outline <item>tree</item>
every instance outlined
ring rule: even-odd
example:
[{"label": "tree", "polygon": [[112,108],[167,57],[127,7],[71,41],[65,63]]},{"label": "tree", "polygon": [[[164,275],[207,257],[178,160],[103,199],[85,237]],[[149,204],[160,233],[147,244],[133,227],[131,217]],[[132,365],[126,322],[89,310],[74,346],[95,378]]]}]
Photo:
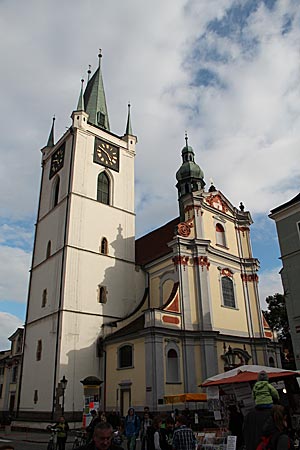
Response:
[{"label": "tree", "polygon": [[292,343],[289,324],[284,295],[277,293],[272,296],[269,296],[265,299],[268,306],[268,310],[263,312],[265,318],[269,325],[271,329],[277,333],[278,341],[282,346],[283,349],[282,362],[284,368],[290,368],[294,367],[294,356]]}]

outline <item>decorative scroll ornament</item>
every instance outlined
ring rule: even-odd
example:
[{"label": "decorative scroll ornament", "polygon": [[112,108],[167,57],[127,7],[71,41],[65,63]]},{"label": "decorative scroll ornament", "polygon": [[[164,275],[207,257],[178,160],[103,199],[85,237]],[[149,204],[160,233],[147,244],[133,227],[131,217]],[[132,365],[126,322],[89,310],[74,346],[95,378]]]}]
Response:
[{"label": "decorative scroll ornament", "polygon": [[189,256],[184,256],[180,255],[172,258],[172,260],[174,264],[176,267],[176,269],[178,265],[182,265],[184,268],[185,271],[185,268],[188,264],[189,260]]},{"label": "decorative scroll ornament", "polygon": [[242,272],[241,277],[243,282],[258,282],[259,280],[259,278],[257,274],[243,274]]},{"label": "decorative scroll ornament", "polygon": [[231,277],[231,278],[233,277],[233,273],[230,269],[226,268],[225,268],[221,270],[221,275],[224,276]]},{"label": "decorative scroll ornament", "polygon": [[199,257],[194,257],[193,260],[195,265],[201,266],[203,272],[203,268],[206,267],[208,271],[210,266],[210,261],[209,263],[207,256],[197,256]]},{"label": "decorative scroll ornament", "polygon": [[210,195],[206,200],[207,203],[212,207],[221,211],[225,213],[228,211],[228,206],[220,196],[221,195]]},{"label": "decorative scroll ornament", "polygon": [[187,220],[189,221],[179,223],[177,227],[177,234],[178,234],[183,237],[187,237],[189,236],[191,232],[191,228],[193,227],[193,223],[192,220]]}]

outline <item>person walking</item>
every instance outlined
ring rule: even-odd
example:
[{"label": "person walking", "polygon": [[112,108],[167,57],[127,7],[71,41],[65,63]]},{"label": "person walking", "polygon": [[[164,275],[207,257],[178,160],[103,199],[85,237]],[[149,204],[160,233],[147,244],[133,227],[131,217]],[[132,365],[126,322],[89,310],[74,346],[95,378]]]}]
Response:
[{"label": "person walking", "polygon": [[149,412],[144,412],[143,421],[142,419],[141,426],[141,431],[140,435],[141,443],[141,450],[148,450],[147,443],[147,432],[148,428],[152,425],[152,420],[149,415]]},{"label": "person walking", "polygon": [[125,419],[125,424],[124,433],[127,439],[127,449],[130,450],[135,450],[136,446],[136,440],[139,434],[140,428],[140,421],[139,417],[135,414],[135,411],[132,407],[128,409],[128,413]]},{"label": "person walking", "polygon": [[91,410],[92,419],[90,423],[86,428],[87,436],[87,442],[89,442],[92,440],[94,432],[94,430],[97,424],[101,421],[98,414],[96,410]]},{"label": "person walking", "polygon": [[175,426],[176,427],[174,431],[172,445],[173,450],[195,450],[196,444],[196,439],[193,432],[191,428],[188,428],[187,423],[188,425],[188,420],[184,415],[180,415],[177,419]]},{"label": "person walking", "polygon": [[61,416],[59,420],[55,425],[55,427],[58,431],[57,434],[57,438],[58,450],[65,450],[65,447],[67,439],[67,435],[69,430],[69,426],[64,417],[65,416]]},{"label": "person walking", "polygon": [[124,450],[123,447],[117,445],[113,443],[113,429],[111,425],[107,422],[100,422],[95,426],[92,441],[86,445],[79,448],[78,450]]},{"label": "person walking", "polygon": [[289,438],[287,432],[287,416],[284,407],[281,405],[273,405],[271,416],[263,428],[262,433],[263,437],[268,439],[268,448],[276,450],[289,450],[290,446]]}]

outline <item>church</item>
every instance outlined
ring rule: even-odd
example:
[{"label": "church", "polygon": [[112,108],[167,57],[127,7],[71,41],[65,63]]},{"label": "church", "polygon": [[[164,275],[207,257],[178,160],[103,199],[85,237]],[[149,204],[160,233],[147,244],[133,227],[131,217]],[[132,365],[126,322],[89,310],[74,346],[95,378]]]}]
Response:
[{"label": "church", "polygon": [[[146,404],[153,411],[164,411],[166,396],[185,393],[202,393],[200,383],[209,377],[242,364],[280,365],[279,350],[265,332],[258,296],[258,261],[252,254],[250,232],[252,217],[242,204],[237,208],[212,184],[207,190],[203,171],[197,163],[194,151],[187,138],[181,151],[182,163],[174,177],[174,201],[178,200],[178,216],[139,239],[135,238],[134,163],[137,139],[132,130],[129,105],[124,136],[118,136],[111,131],[102,75],[100,54],[98,67],[84,90],[82,85],[76,110],[72,114],[72,125],[58,140],[54,143],[54,120],[47,144],[42,150],[42,173],[29,287],[24,339],[24,348],[17,416],[24,421],[51,421],[63,412],[69,420],[80,421],[89,389],[97,392],[96,399],[101,410],[117,409],[123,416],[131,405],[141,412]],[[69,381],[63,388],[63,404],[61,398],[62,380]]]}]

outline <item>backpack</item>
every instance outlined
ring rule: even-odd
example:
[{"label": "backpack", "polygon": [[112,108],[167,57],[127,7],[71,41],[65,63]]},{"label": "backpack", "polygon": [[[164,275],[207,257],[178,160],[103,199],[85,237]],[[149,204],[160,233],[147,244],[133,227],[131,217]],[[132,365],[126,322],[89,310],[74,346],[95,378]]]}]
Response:
[{"label": "backpack", "polygon": [[[276,450],[279,437],[284,433],[281,432],[276,432],[268,436],[262,436],[260,441],[256,448],[256,450]],[[288,442],[288,450],[290,447],[290,439]]]},{"label": "backpack", "polygon": [[271,450],[272,447],[271,444],[272,435],[268,435],[270,436],[262,436],[260,441],[256,448],[256,450]]}]

